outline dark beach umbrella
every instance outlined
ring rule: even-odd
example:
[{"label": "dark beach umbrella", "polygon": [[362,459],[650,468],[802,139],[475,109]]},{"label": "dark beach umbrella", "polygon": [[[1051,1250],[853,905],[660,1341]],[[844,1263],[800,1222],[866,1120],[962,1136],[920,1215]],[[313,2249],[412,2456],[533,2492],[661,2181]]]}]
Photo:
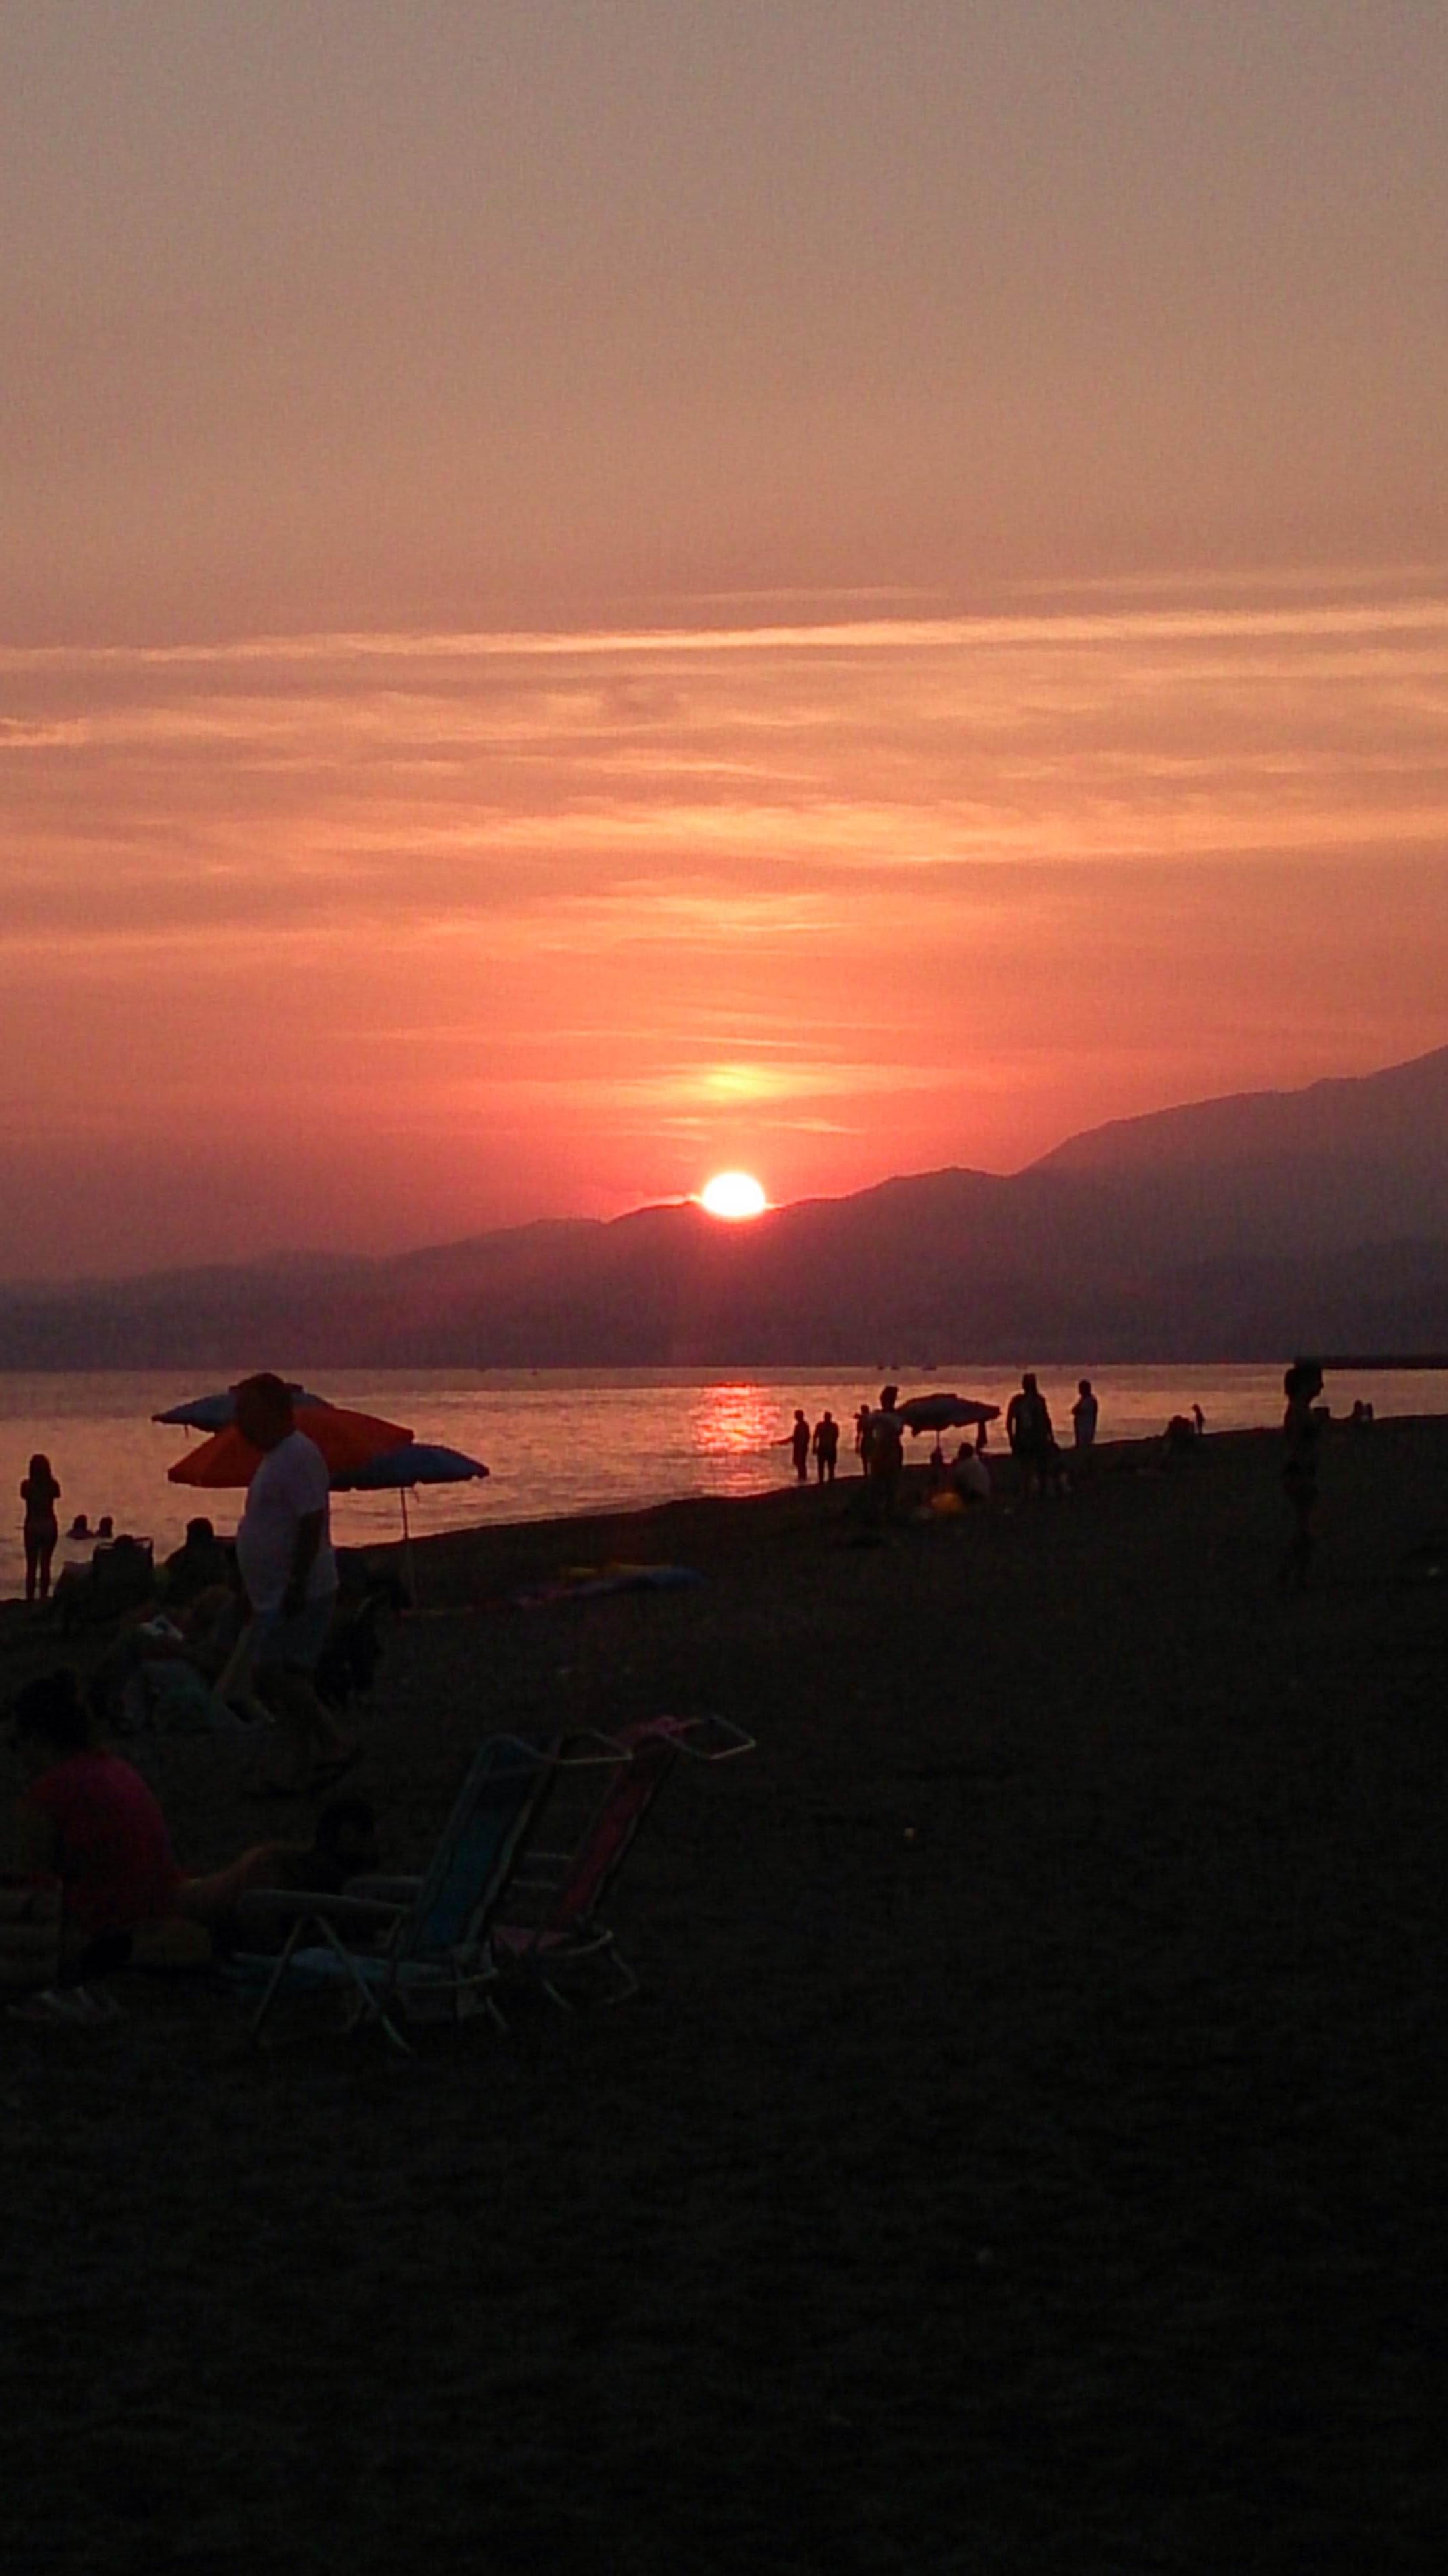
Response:
[{"label": "dark beach umbrella", "polygon": [[[192,1399],[152,1416],[152,1420],[163,1425],[187,1427],[212,1432],[228,1427],[235,1419],[235,1392],[228,1388]],[[316,1409],[325,1407],[327,1401],[294,1383],[287,1387],[294,1404]]]},{"label": "dark beach umbrella", "polygon": [[907,1399],[897,1407],[898,1418],[913,1433],[977,1426],[997,1420],[1000,1414],[1000,1406],[961,1397],[953,1393],[938,1392]]},{"label": "dark beach umbrella", "polygon": [[407,1509],[407,1492],[418,1486],[461,1482],[487,1478],[490,1470],[482,1463],[445,1445],[407,1441],[353,1470],[331,1476],[334,1491],[398,1491],[410,1590],[416,1598],[411,1537]]}]

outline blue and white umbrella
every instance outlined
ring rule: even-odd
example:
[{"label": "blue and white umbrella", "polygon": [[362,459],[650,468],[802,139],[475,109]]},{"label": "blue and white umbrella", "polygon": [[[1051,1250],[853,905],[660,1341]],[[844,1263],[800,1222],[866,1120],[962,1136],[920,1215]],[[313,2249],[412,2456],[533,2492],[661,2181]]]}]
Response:
[{"label": "blue and white umbrella", "polygon": [[486,1465],[447,1446],[410,1440],[370,1460],[365,1466],[334,1476],[332,1482],[335,1490],[354,1491],[398,1490],[401,1494],[420,1485],[440,1484],[487,1478],[490,1472]]},{"label": "blue and white umbrella", "polygon": [[[198,1429],[210,1433],[229,1427],[235,1419],[235,1391],[227,1388],[186,1401],[151,1417],[157,1423]],[[289,1383],[288,1390],[295,1405],[326,1408],[328,1400],[309,1392],[299,1385]]]},{"label": "blue and white umbrella", "polygon": [[361,1468],[332,1476],[333,1490],[364,1492],[395,1490],[399,1495],[410,1590],[416,1598],[411,1537],[407,1508],[407,1491],[421,1485],[453,1483],[487,1478],[490,1470],[481,1462],[445,1445],[410,1441],[377,1456]]}]

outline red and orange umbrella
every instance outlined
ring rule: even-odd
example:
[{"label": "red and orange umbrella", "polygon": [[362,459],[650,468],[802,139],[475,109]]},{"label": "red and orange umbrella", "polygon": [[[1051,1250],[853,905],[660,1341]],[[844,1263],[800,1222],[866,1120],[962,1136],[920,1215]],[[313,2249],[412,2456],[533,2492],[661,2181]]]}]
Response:
[{"label": "red and orange umbrella", "polygon": [[[354,1475],[373,1460],[413,1440],[412,1430],[384,1419],[344,1407],[320,1404],[296,1406],[293,1425],[317,1445],[333,1478]],[[231,1423],[204,1441],[168,1469],[168,1480],[177,1484],[213,1489],[249,1486],[263,1455]]]}]

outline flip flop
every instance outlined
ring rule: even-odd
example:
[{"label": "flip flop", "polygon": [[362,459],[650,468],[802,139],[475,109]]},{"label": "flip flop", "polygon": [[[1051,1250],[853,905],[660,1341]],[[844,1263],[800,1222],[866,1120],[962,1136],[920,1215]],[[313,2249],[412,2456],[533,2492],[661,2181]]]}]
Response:
[{"label": "flip flop", "polygon": [[345,1753],[315,1767],[307,1784],[306,1794],[311,1795],[331,1786],[357,1766],[362,1761],[362,1749],[359,1743]]}]

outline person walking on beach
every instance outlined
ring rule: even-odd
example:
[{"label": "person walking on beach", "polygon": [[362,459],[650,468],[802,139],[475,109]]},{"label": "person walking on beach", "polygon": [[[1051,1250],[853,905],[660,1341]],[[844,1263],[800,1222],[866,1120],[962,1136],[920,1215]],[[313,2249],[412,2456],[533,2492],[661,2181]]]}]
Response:
[{"label": "person walking on beach", "polygon": [[792,1428],[789,1437],[796,1478],[801,1483],[807,1482],[811,1444],[811,1433],[807,1417],[802,1409],[796,1408]]},{"label": "person walking on beach", "polygon": [[1099,1410],[1099,1406],[1090,1381],[1084,1378],[1078,1382],[1078,1397],[1072,1408],[1075,1453],[1079,1470],[1083,1478],[1091,1473]]},{"label": "person walking on beach", "polygon": [[1318,1493],[1318,1456],[1321,1426],[1316,1407],[1323,1388],[1322,1370],[1313,1362],[1296,1363],[1285,1373],[1284,1456],[1282,1480],[1292,1517],[1292,1531],[1279,1570],[1279,1583],[1284,1589],[1305,1590],[1315,1550],[1315,1522]]},{"label": "person walking on beach", "polygon": [[257,1785],[259,1794],[299,1793],[323,1787],[351,1765],[358,1753],[316,1691],[314,1677],[332,1622],[339,1580],[329,1531],[329,1476],[320,1451],[294,1424],[292,1392],[279,1377],[264,1372],[245,1380],[234,1389],[236,1426],[262,1457],[249,1485],[244,1513],[236,1535],[236,1560],[252,1615],[246,1650],[259,1695],[276,1716],[287,1762],[286,1777],[264,1777]]},{"label": "person walking on beach", "polygon": [[839,1427],[830,1410],[826,1409],[813,1433],[812,1446],[816,1462],[817,1482],[835,1482],[839,1439]]},{"label": "person walking on beach", "polygon": [[49,1599],[52,1562],[59,1535],[56,1507],[62,1489],[53,1474],[47,1455],[36,1452],[30,1459],[28,1474],[19,1487],[24,1506],[25,1597],[28,1604]]}]

